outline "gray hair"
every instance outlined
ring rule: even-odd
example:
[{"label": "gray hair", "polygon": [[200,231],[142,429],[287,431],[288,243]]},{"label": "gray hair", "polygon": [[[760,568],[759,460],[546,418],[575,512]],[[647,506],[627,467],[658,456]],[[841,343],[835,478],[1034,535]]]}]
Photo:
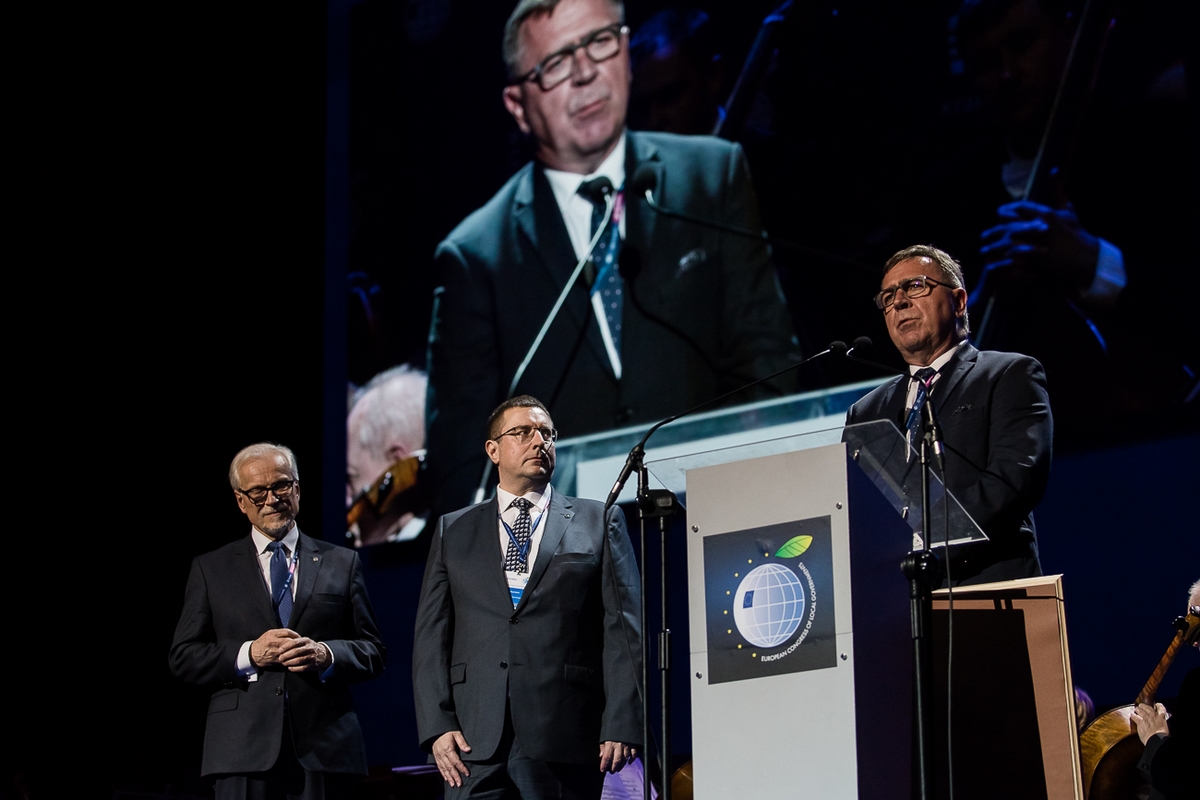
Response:
[{"label": "gray hair", "polygon": [[276,455],[283,455],[287,461],[294,480],[299,481],[299,476],[297,462],[294,454],[290,448],[282,445],[270,442],[261,442],[245,447],[234,456],[229,469],[229,479],[231,486],[234,490],[240,490],[238,473],[243,464],[252,459]]},{"label": "gray hair", "polygon": [[[504,31],[502,46],[502,54],[509,79],[515,79],[519,77],[521,51],[520,36],[521,27],[530,17],[538,15],[551,15],[561,0],[520,0],[507,21]],[[625,21],[623,0],[608,0],[609,4],[617,13],[619,22]]]},{"label": "gray hair", "polygon": [[408,454],[423,449],[425,442],[425,407],[428,378],[425,372],[407,365],[401,365],[384,371],[371,378],[356,394],[356,398],[349,414],[361,414],[357,442],[365,450],[381,457],[395,444],[400,444]]},{"label": "gray hair", "polygon": [[[895,253],[886,263],[883,270],[884,278],[897,265],[904,261],[917,258],[926,258],[933,261],[938,266],[944,282],[956,289],[966,289],[961,265],[951,256],[944,251],[931,245],[914,245]],[[970,332],[968,311],[964,309],[963,315],[956,320],[956,335],[959,340],[966,339]]]}]

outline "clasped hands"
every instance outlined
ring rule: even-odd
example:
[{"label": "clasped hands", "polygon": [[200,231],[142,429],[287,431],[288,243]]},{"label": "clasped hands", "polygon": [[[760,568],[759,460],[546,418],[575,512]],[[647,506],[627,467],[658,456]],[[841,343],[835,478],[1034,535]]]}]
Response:
[{"label": "clasped hands", "polygon": [[293,672],[301,672],[307,670],[323,671],[329,666],[332,656],[327,646],[299,634],[286,628],[268,630],[251,643],[250,658],[255,667],[260,668],[278,664]]},{"label": "clasped hands", "polygon": [[[470,774],[459,753],[468,753],[472,750],[460,730],[447,732],[434,741],[431,750],[440,773],[446,782],[453,787],[461,787],[463,778]],[[636,749],[630,745],[618,742],[607,741],[599,745],[600,772],[617,773],[635,759],[637,753]]]}]

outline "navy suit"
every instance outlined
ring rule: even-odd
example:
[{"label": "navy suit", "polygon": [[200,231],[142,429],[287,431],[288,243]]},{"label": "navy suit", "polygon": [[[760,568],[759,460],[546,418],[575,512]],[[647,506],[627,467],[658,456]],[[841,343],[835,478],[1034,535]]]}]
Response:
[{"label": "navy suit", "polygon": [[[950,576],[956,585],[1041,575],[1032,510],[1043,497],[1049,476],[1053,428],[1044,372],[1037,360],[1018,354],[978,350],[964,343],[945,366],[930,395],[943,431],[946,456],[945,484],[989,538],[988,543],[955,547]],[[869,393],[848,410],[847,424],[889,419],[904,431],[909,378],[899,377]]]},{"label": "navy suit", "polygon": [[511,728],[524,756],[541,761],[590,765],[597,770],[600,742],[641,743],[640,679],[641,675],[640,594],[636,564],[621,509],[552,492],[541,543],[520,603],[514,609],[507,586],[499,542],[498,507],[496,499],[443,516],[432,540],[416,621],[413,672],[419,739],[426,751],[441,734],[460,729],[472,750],[462,755],[467,762],[486,761],[496,753],[505,731],[507,705],[511,710]]},{"label": "navy suit", "polygon": [[[622,262],[628,266],[631,251],[639,253],[640,273],[627,289],[622,314],[622,379],[615,378],[582,281],[576,284],[516,390],[543,399],[560,428],[580,435],[663,418],[791,364],[798,350],[765,243],[659,215],[641,199],[627,195]],[[577,261],[551,188],[540,167],[531,163],[518,172],[488,203],[465,219],[440,245],[435,257],[441,285],[436,292],[429,353],[428,468],[439,491],[438,512],[461,507],[479,482],[485,463],[479,442],[486,437],[485,423],[490,411],[505,399],[512,379]],[[665,207],[751,229],[761,228],[756,199],[740,147],[714,138],[627,133],[626,182],[640,165],[649,165],[657,176],[655,199]],[[691,337],[714,364],[710,368],[682,339],[640,313],[629,295],[632,290],[642,307]],[[795,380],[789,374],[775,391],[790,392]],[[748,393],[734,402],[754,399]]]},{"label": "navy suit", "polygon": [[201,774],[240,774],[266,772],[276,763],[284,735],[291,735],[298,762],[307,770],[317,772],[367,774],[362,732],[352,705],[350,685],[382,673],[385,652],[373,617],[357,553],[299,534],[296,596],[288,627],[303,636],[325,643],[334,657],[333,672],[324,683],[313,670],[294,674],[279,666],[259,670],[257,680],[250,682],[237,675],[236,658],[243,643],[279,626],[250,535],[194,559],[170,654],[171,671],[183,681],[213,687],[206,728]]}]

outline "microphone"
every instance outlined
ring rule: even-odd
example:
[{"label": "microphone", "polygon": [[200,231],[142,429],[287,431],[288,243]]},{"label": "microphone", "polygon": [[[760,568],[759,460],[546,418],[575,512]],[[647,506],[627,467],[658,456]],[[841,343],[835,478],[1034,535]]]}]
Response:
[{"label": "microphone", "polygon": [[845,342],[835,341],[828,348],[801,361],[783,368],[775,372],[705,401],[682,412],[667,418],[653,425],[632,449],[606,501],[605,508],[609,508],[615,503],[630,475],[639,467],[643,460],[645,444],[658,429],[672,422],[696,412],[752,387],[775,378],[789,371],[797,369],[817,359],[846,348]]},{"label": "microphone", "polygon": [[868,266],[856,260],[837,254],[769,235],[765,230],[754,230],[731,225],[719,221],[700,218],[664,207],[655,201],[653,194],[657,187],[658,173],[652,164],[642,163],[635,169],[631,187],[631,196],[641,196],[652,209],[662,215],[741,236],[760,240],[769,245],[779,245],[795,251],[860,268],[867,268]]},{"label": "microphone", "polygon": [[[636,281],[642,270],[642,259],[640,251],[632,245],[625,244],[622,248],[618,263],[619,272],[626,285],[627,294],[633,306],[642,316],[666,330],[686,344],[707,368],[719,381],[723,381],[728,377],[734,382],[746,380],[746,376],[722,372],[697,341],[686,333],[668,321],[650,311],[642,305],[636,290]],[[776,393],[782,396],[782,392],[776,387],[772,386]]]},{"label": "microphone", "polygon": [[[592,255],[596,246],[611,224],[616,199],[611,180],[602,176],[587,183],[588,194],[603,197],[605,204],[603,222],[598,226],[583,255],[578,261],[522,361],[515,372],[505,399],[511,399],[515,394],[519,383],[563,305],[587,264],[592,263]],[[474,497],[474,503],[482,502],[485,495],[493,466],[490,459],[486,464]]]}]

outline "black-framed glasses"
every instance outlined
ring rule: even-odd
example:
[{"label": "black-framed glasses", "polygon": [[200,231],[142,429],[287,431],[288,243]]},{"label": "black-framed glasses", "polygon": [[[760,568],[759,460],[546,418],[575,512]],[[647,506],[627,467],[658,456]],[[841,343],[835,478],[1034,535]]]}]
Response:
[{"label": "black-framed glasses", "polygon": [[924,275],[919,275],[908,278],[882,290],[873,298],[878,309],[885,311],[893,306],[897,291],[903,291],[909,299],[918,298],[930,294],[934,287],[948,285],[943,281],[936,280]]},{"label": "black-framed glasses", "polygon": [[498,440],[507,436],[512,436],[519,444],[527,444],[531,442],[535,433],[540,434],[542,438],[547,444],[551,444],[555,443],[558,437],[558,432],[555,428],[527,426],[516,426],[498,435],[495,439]]},{"label": "black-framed glasses", "polygon": [[247,490],[238,489],[237,491],[245,496],[257,507],[266,504],[268,493],[273,495],[278,499],[284,499],[291,496],[297,484],[296,480],[285,479],[265,487],[253,487]]},{"label": "black-framed glasses", "polygon": [[576,54],[581,48],[593,63],[600,63],[616,56],[621,50],[622,38],[629,35],[629,28],[622,23],[616,23],[587,34],[577,43],[569,45],[549,55],[529,72],[512,80],[510,85],[516,85],[527,81],[536,82],[543,91],[548,91],[570,78],[575,70]]}]

